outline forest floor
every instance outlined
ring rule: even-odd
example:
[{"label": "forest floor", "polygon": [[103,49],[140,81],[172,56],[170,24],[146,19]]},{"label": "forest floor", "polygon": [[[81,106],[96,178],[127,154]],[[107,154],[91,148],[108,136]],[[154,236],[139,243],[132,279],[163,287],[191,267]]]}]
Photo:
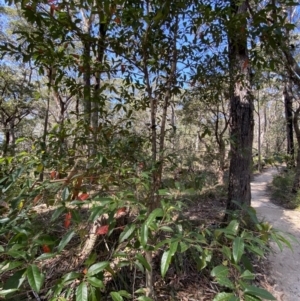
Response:
[{"label": "forest floor", "polygon": [[[293,251],[286,247],[284,247],[282,253],[276,244],[272,245],[274,252],[270,254],[268,258],[269,264],[269,271],[267,271],[268,283],[272,284],[271,291],[278,301],[293,301],[300,300],[300,249],[298,243],[292,243]],[[251,184],[252,200],[252,205],[256,210],[259,217],[271,223],[274,228],[293,235],[300,242],[300,211],[288,210],[276,205],[272,203],[268,193],[268,186],[272,181],[273,176],[278,173],[278,169],[274,167],[268,169],[261,174],[255,177]]]}]

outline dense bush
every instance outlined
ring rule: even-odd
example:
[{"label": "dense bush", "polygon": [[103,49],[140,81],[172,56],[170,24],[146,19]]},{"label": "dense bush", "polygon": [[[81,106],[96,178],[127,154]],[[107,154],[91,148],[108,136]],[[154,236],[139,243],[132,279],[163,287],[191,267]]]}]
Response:
[{"label": "dense bush", "polygon": [[272,183],[271,191],[272,195],[272,199],[277,203],[286,208],[290,209],[294,209],[300,206],[300,191],[296,192],[298,193],[293,193],[292,190],[295,173],[293,169],[285,169],[281,173],[275,176],[274,177]]}]

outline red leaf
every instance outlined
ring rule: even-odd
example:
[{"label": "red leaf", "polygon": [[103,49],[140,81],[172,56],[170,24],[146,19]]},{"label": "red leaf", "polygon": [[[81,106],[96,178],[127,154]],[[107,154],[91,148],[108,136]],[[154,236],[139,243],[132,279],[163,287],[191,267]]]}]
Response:
[{"label": "red leaf", "polygon": [[104,235],[108,233],[109,225],[105,225],[98,227],[96,231],[96,234],[99,235]]},{"label": "red leaf", "polygon": [[71,222],[71,218],[72,218],[71,212],[68,212],[65,217],[64,224],[64,226],[67,230],[69,227]]},{"label": "red leaf", "polygon": [[82,194],[78,195],[77,199],[83,201],[89,198],[89,194],[85,193],[80,193]]},{"label": "red leaf", "polygon": [[53,179],[51,180],[56,179],[57,175],[57,172],[54,170],[53,169],[50,173],[50,179]]},{"label": "red leaf", "polygon": [[42,198],[42,194],[40,194],[36,196],[33,201],[33,205],[36,205],[38,201]]},{"label": "red leaf", "polygon": [[119,24],[121,23],[121,19],[118,17],[116,17],[115,20],[116,23]]},{"label": "red leaf", "polygon": [[46,253],[50,253],[51,251],[51,250],[48,245],[43,245],[42,248],[43,252]]},{"label": "red leaf", "polygon": [[119,208],[116,213],[116,218],[118,218],[122,216],[126,215],[126,207],[121,207],[123,208]]}]

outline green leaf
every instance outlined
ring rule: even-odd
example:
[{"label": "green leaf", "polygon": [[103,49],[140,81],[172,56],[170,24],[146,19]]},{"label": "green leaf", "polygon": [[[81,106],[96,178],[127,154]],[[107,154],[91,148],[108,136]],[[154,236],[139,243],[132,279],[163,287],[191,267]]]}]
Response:
[{"label": "green leaf", "polygon": [[34,291],[38,293],[40,290],[44,282],[44,275],[40,272],[38,267],[35,265],[31,265],[27,267],[27,278],[30,286]]},{"label": "green leaf", "polygon": [[109,262],[107,261],[102,261],[104,262],[100,262],[93,265],[89,268],[87,272],[87,276],[92,276],[96,274],[97,274],[105,269],[109,264]]},{"label": "green leaf", "polygon": [[103,283],[104,282],[99,279],[95,277],[87,277],[87,280],[88,282],[91,286],[104,289],[105,287]]},{"label": "green leaf", "polygon": [[111,292],[110,295],[114,301],[123,301],[124,300],[122,296],[117,292]]},{"label": "green leaf", "polygon": [[171,227],[167,226],[163,226],[159,228],[161,229],[160,230],[167,232],[169,232],[173,233],[174,231]]},{"label": "green leaf", "polygon": [[69,242],[72,238],[74,236],[75,232],[73,230],[69,232],[62,238],[62,239],[59,244],[57,248],[59,253],[60,252],[64,249],[64,248]]},{"label": "green leaf", "polygon": [[238,231],[239,227],[239,222],[236,220],[232,220],[229,224],[225,229],[228,230],[229,233],[233,235],[236,235]]},{"label": "green leaf", "polygon": [[76,292],[76,301],[88,301],[88,290],[87,286],[85,282],[83,282],[77,287]]},{"label": "green leaf", "polygon": [[262,299],[258,297],[252,295],[244,294],[244,297],[245,301],[261,301]]},{"label": "green leaf", "polygon": [[151,271],[151,268],[148,262],[141,254],[137,254],[136,257],[139,262],[149,271]]},{"label": "green leaf", "polygon": [[38,257],[36,259],[37,261],[44,260],[54,257],[58,254],[55,253],[44,253],[42,254]]},{"label": "green leaf", "polygon": [[22,269],[14,273],[5,283],[3,287],[5,289],[18,289],[22,284],[26,278],[25,271],[26,273],[26,269]]},{"label": "green leaf", "polygon": [[245,254],[244,254],[241,259],[241,261],[245,268],[251,272],[255,271],[254,270],[251,262]]},{"label": "green leaf", "polygon": [[126,298],[131,298],[132,297],[131,294],[124,290],[121,290],[117,292],[122,296]]},{"label": "green leaf", "polygon": [[213,301],[228,301],[233,297],[235,297],[233,293],[220,292],[222,293],[218,293],[214,298]]},{"label": "green leaf", "polygon": [[146,223],[144,223],[141,228],[140,237],[140,241],[143,247],[146,247],[147,246],[148,236],[148,227]]},{"label": "green leaf", "polygon": [[135,230],[136,228],[135,224],[129,224],[131,225],[127,225],[121,234],[119,238],[119,241],[120,243],[124,241],[130,237]]},{"label": "green leaf", "polygon": [[169,250],[165,251],[162,257],[161,262],[161,274],[164,279],[166,273],[168,270],[169,266],[171,262],[172,257],[175,253],[177,250],[178,245],[178,241],[174,241],[176,242],[171,243],[170,248]]},{"label": "green leaf", "polygon": [[253,280],[255,279],[255,275],[248,270],[245,270],[240,277],[240,278],[248,280]]},{"label": "green leaf", "polygon": [[137,260],[133,263],[136,265],[137,269],[143,273],[145,272],[145,270],[142,264]]},{"label": "green leaf", "polygon": [[11,261],[9,262],[5,262],[0,265],[0,271],[1,273],[6,272],[10,270],[12,270],[22,265],[24,263],[20,261]]},{"label": "green leaf", "polygon": [[257,297],[260,297],[264,299],[271,300],[276,300],[276,299],[272,294],[265,290],[251,285],[247,285],[244,291],[246,293],[249,295],[253,295]]},{"label": "green leaf", "polygon": [[187,250],[188,250],[189,246],[185,243],[184,242],[180,242],[179,245],[179,252],[183,253],[184,252]]},{"label": "green leaf", "polygon": [[58,207],[54,212],[51,218],[51,221],[55,221],[64,211],[65,213],[66,208],[65,210],[65,207],[61,206],[62,207]]},{"label": "green leaf", "polygon": [[227,287],[231,289],[234,289],[235,288],[233,282],[228,279],[230,278],[224,277],[217,277],[216,280],[220,285]]},{"label": "green leaf", "polygon": [[1,297],[5,297],[7,295],[17,291],[17,289],[13,289],[1,290],[0,288],[0,295]]},{"label": "green leaf", "polygon": [[228,260],[231,260],[232,256],[231,249],[229,247],[225,246],[222,247],[222,252]]},{"label": "green leaf", "polygon": [[155,301],[153,299],[145,296],[141,296],[136,299],[139,301]]},{"label": "green leaf", "polygon": [[162,208],[156,208],[155,210],[150,213],[146,221],[145,222],[146,225],[150,226],[150,225],[153,221],[155,219],[158,217],[163,217],[164,213]]},{"label": "green leaf", "polygon": [[73,281],[75,279],[79,279],[82,275],[82,273],[70,272],[66,274],[61,278],[63,279],[63,283],[65,283],[69,281]]},{"label": "green leaf", "polygon": [[260,256],[261,257],[265,256],[264,255],[264,251],[255,246],[251,245],[248,245],[247,243],[246,248],[248,249],[253,253],[254,253]]},{"label": "green leaf", "polygon": [[221,277],[225,277],[227,276],[229,272],[228,268],[222,265],[220,265],[216,267],[211,271],[211,276],[214,277],[219,278],[219,277],[223,278]]},{"label": "green leaf", "polygon": [[234,240],[233,245],[233,258],[235,263],[238,263],[240,260],[244,252],[244,242],[242,238],[238,237],[237,236]]},{"label": "green leaf", "polygon": [[63,201],[67,201],[70,195],[70,192],[68,187],[65,187],[62,192],[62,199]]}]

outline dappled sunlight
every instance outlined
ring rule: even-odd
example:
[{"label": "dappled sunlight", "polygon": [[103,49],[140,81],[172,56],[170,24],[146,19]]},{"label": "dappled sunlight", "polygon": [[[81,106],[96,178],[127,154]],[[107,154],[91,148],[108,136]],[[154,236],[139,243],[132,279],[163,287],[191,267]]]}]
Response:
[{"label": "dappled sunlight", "polygon": [[[283,232],[284,238],[289,239],[288,233],[293,235],[296,239],[300,241],[300,211],[287,210],[272,203],[267,192],[267,186],[272,182],[273,176],[277,174],[278,169],[274,168],[270,168],[265,172],[255,178],[251,184],[252,194],[252,206],[256,209],[258,216],[262,219],[271,223],[273,227]],[[274,294],[278,300],[291,301],[300,300],[300,280],[298,271],[300,270],[300,251],[297,242],[292,242],[293,251],[285,247],[282,252],[276,244],[272,243],[274,253],[270,254],[269,258],[271,266],[271,277],[273,278],[274,284],[273,288],[276,292]]]}]

